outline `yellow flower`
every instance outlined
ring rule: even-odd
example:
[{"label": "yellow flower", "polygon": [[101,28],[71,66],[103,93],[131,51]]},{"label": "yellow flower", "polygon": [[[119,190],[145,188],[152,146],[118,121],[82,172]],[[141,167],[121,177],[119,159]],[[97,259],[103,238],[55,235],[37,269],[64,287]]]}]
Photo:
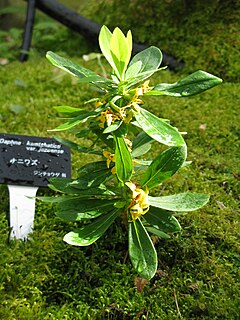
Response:
[{"label": "yellow flower", "polygon": [[[107,168],[109,168],[112,161],[113,162],[115,163],[116,159],[115,161],[115,154],[113,154],[106,150],[103,150],[103,156],[108,159],[106,160]],[[115,174],[116,172],[116,167],[114,166],[111,170],[112,174]]]},{"label": "yellow flower", "polygon": [[97,120],[100,121],[99,127],[103,129],[106,122],[107,126],[109,126],[117,120],[119,120],[118,114],[117,116],[112,110],[108,108],[108,109],[104,110],[106,111],[101,112],[99,117],[97,117]]},{"label": "yellow flower", "polygon": [[131,105],[127,105],[124,107],[120,108],[119,112],[119,116],[121,120],[122,119],[126,124],[129,124],[133,117],[133,113],[131,109]]},{"label": "yellow flower", "polygon": [[98,116],[96,120],[99,121],[100,121],[99,126],[100,128],[104,128],[104,124],[106,120],[105,119],[104,113],[102,111],[100,115],[101,116]]},{"label": "yellow flower", "polygon": [[126,138],[124,138],[126,144],[129,151],[132,152],[132,141]]},{"label": "yellow flower", "polygon": [[[132,106],[138,113],[140,110],[139,105],[145,103],[138,97],[140,96],[147,92],[152,90],[152,87],[149,86],[149,80],[147,81],[145,81],[141,87],[136,89],[135,92],[135,93],[128,104],[124,107],[122,109],[122,114],[128,107],[131,111]],[[129,111],[129,115],[128,118],[125,116],[128,119],[124,120],[127,124],[128,123],[131,121],[133,115],[132,111],[131,114]],[[126,114],[126,112],[124,113]]]},{"label": "yellow flower", "polygon": [[148,80],[144,82],[142,86],[143,87],[138,88],[138,96],[141,95],[142,95],[147,92],[152,90],[152,87],[149,86],[149,80]]},{"label": "yellow flower", "polygon": [[145,191],[135,184],[131,182],[126,182],[125,184],[129,187],[132,192],[132,200],[128,208],[134,220],[136,220],[139,216],[143,215],[149,211],[148,193],[148,189]]},{"label": "yellow flower", "polygon": [[96,103],[96,106],[97,108],[103,105],[103,104],[99,99]]}]

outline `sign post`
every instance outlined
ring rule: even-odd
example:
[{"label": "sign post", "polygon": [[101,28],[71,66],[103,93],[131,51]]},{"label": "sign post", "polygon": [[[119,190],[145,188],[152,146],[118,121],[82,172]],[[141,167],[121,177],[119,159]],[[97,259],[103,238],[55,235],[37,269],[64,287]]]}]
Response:
[{"label": "sign post", "polygon": [[19,135],[7,134],[0,134],[0,183],[8,185],[10,204],[10,225],[11,231],[10,238],[27,239],[29,234],[32,230],[34,222],[35,208],[35,198],[37,193],[38,187],[47,187],[49,178],[71,178],[71,172],[70,149],[53,139]]}]

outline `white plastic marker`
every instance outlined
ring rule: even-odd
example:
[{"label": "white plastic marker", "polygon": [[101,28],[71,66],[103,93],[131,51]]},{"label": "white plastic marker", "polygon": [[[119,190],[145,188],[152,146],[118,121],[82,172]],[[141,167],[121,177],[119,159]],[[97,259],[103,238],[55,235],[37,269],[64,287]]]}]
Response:
[{"label": "white plastic marker", "polygon": [[53,139],[19,135],[5,134],[0,134],[0,183],[8,185],[10,204],[10,215],[9,222],[11,231],[10,238],[23,239],[28,239],[29,233],[33,231],[35,211],[35,198],[37,193],[38,187],[47,187],[49,178],[71,178],[71,172],[70,149]]},{"label": "white plastic marker", "polygon": [[10,238],[22,239],[23,240],[28,238],[29,233],[31,233],[33,228],[35,212],[35,198],[37,193],[38,187],[10,185],[9,185],[8,186],[10,201],[10,227],[11,229]]}]

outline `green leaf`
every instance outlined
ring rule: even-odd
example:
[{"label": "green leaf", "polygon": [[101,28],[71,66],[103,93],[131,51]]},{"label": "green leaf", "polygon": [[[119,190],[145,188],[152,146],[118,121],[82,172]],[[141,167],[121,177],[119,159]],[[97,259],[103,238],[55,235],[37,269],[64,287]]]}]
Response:
[{"label": "green leaf", "polygon": [[113,138],[111,135],[103,134],[102,128],[101,130],[98,125],[96,127],[95,124],[92,123],[90,124],[92,132],[97,136],[97,138],[101,140],[105,144],[112,150],[114,149],[114,145]]},{"label": "green leaf", "polygon": [[132,158],[127,146],[123,137],[115,136],[114,134],[115,148],[115,157],[116,163],[115,161],[116,169],[116,173],[118,178],[121,182],[125,182],[130,180],[132,175]]},{"label": "green leaf", "polygon": [[116,121],[116,122],[107,127],[103,132],[104,134],[113,132],[114,131],[115,131],[121,126],[122,122],[123,121]]},{"label": "green leaf", "polygon": [[114,29],[112,34],[107,27],[103,26],[100,31],[99,38],[99,45],[102,52],[105,57],[117,75],[118,79],[123,80],[125,71],[130,59],[132,50],[132,36],[129,30],[126,38],[119,28]]},{"label": "green leaf", "polygon": [[131,31],[129,30],[127,33],[126,39],[128,47],[128,54],[126,60],[128,62],[125,62],[126,66],[128,65],[132,54],[132,48],[133,44],[132,35]]},{"label": "green leaf", "polygon": [[[63,178],[52,178],[48,180],[50,181],[49,182],[48,187],[53,190],[55,191],[64,193],[68,191],[65,191],[69,188],[69,184],[73,181],[74,181],[73,179]],[[71,193],[76,193],[74,192],[68,192]],[[72,189],[71,187],[70,190]]]},{"label": "green leaf", "polygon": [[98,75],[92,76],[90,76],[78,79],[78,83],[91,83],[97,85],[99,90],[101,91],[102,88],[108,88],[110,86],[111,88],[114,83],[113,81],[107,78],[102,78],[100,79]]},{"label": "green leaf", "polygon": [[139,172],[144,170],[145,172],[147,166],[148,167],[151,163],[151,161],[144,160],[140,159],[138,159],[133,162],[134,164],[134,172],[135,174],[139,173]]},{"label": "green leaf", "polygon": [[81,83],[104,83],[109,84],[110,81],[106,78],[102,78],[107,80],[105,81],[101,80],[101,82],[98,75],[91,75],[93,76],[89,76],[82,78],[78,79],[78,82]]},{"label": "green leaf", "polygon": [[159,229],[152,227],[146,227],[146,230],[162,239],[167,239],[172,238],[169,235],[164,232],[159,230]]},{"label": "green leaf", "polygon": [[36,197],[36,199],[44,202],[51,203],[58,203],[63,202],[67,200],[77,199],[75,198],[78,196],[74,195],[72,196],[44,196]]},{"label": "green leaf", "polygon": [[[156,46],[152,46],[135,55],[131,61],[128,68],[126,72],[126,79],[134,78],[135,77],[140,74],[143,74],[142,78],[140,79],[143,80],[151,76],[159,67],[161,63],[162,59],[162,54],[159,48],[155,47]],[[150,72],[145,74],[145,77],[144,75],[145,72]]]},{"label": "green leaf", "polygon": [[89,148],[81,146],[73,142],[66,139],[65,139],[58,137],[55,136],[54,139],[64,145],[70,148],[79,152],[89,154],[93,154],[101,156],[102,154],[102,152],[101,151],[93,150]]},{"label": "green leaf", "polygon": [[136,137],[135,139],[134,137],[132,148],[132,157],[138,157],[143,155],[149,151],[151,147],[151,144],[154,140],[143,131],[141,131]]},{"label": "green leaf", "polygon": [[63,201],[59,202],[56,208],[56,215],[65,221],[79,221],[85,219],[90,219],[95,218],[110,211],[113,207],[116,200],[93,199],[71,198],[69,199],[63,199]]},{"label": "green leaf", "polygon": [[69,232],[69,233],[65,235],[63,240],[69,244],[79,246],[86,246],[90,245],[100,238],[110,226],[120,213],[122,209],[114,209],[106,214],[102,215],[94,220],[93,222],[73,232]]},{"label": "green leaf", "polygon": [[157,85],[150,91],[145,94],[147,95],[165,95],[179,97],[185,97],[195,95],[202,92],[207,90],[221,83],[223,80],[206,72],[199,70],[190,75],[183,79],[175,83],[171,84],[165,84],[165,83]]},{"label": "green leaf", "polygon": [[149,204],[154,207],[165,209],[171,211],[193,211],[198,209],[205,205],[208,201],[209,200],[209,196],[205,194],[202,194],[186,192],[187,193],[182,193],[174,195],[158,197],[150,197],[149,195]]},{"label": "green leaf", "polygon": [[135,77],[140,71],[142,67],[142,63],[141,61],[137,61],[133,63],[130,63],[126,71],[125,76],[125,80],[127,80]]},{"label": "green leaf", "polygon": [[132,48],[132,41],[131,32],[129,31],[126,39],[122,32],[119,28],[115,28],[112,35],[110,43],[110,49],[113,61],[114,61],[115,68],[114,69],[120,80],[124,80],[124,73],[128,64],[130,60]]},{"label": "green leaf", "polygon": [[85,113],[81,114],[78,116],[57,127],[55,129],[49,130],[47,131],[64,131],[68,130],[81,123],[85,122],[90,118],[96,117],[98,114],[98,113],[94,111],[88,112],[86,111]]},{"label": "green leaf", "polygon": [[128,131],[128,126],[124,121],[122,122],[121,123],[121,124],[115,132],[114,135],[120,137],[125,137],[127,135]]},{"label": "green leaf", "polygon": [[[157,69],[154,71],[151,70],[140,73],[137,75],[131,78],[127,79],[127,88],[133,87],[135,85],[140,82],[144,82],[142,81],[148,78],[155,73],[160,71],[161,70],[166,69],[166,67],[161,68]],[[144,94],[146,94],[145,92]]]},{"label": "green leaf", "polygon": [[82,177],[88,176],[91,174],[96,175],[96,177],[99,173],[101,176],[101,172],[106,170],[110,170],[107,167],[106,161],[98,161],[94,162],[88,163],[87,164],[79,168],[78,173],[78,177],[80,178],[84,178]]},{"label": "green leaf", "polygon": [[[84,190],[88,188],[93,188],[98,186],[101,184],[108,178],[112,175],[111,171],[107,166],[106,161],[99,161],[95,162],[89,163],[80,168],[78,172],[78,179],[74,180],[71,184],[73,187]],[[113,163],[112,165],[110,168],[113,168]]]},{"label": "green leaf", "polygon": [[110,44],[112,36],[112,34],[108,28],[104,25],[103,25],[100,31],[99,36],[99,45],[102,52],[104,56],[109,63],[112,67],[114,69],[116,69],[115,64],[113,60],[110,48]]},{"label": "green leaf", "polygon": [[151,239],[146,230],[139,219],[129,223],[129,253],[131,261],[135,269],[140,276],[148,280],[149,280],[155,275],[157,268],[157,254]]},{"label": "green leaf", "polygon": [[168,232],[172,233],[173,232],[177,232],[181,231],[181,227],[177,219],[170,213],[164,210],[158,208],[152,207],[150,207],[150,210],[144,215],[144,219],[152,226],[157,229],[163,232]]},{"label": "green leaf", "polygon": [[87,136],[91,131],[89,128],[88,129],[84,129],[79,131],[76,131],[78,132],[74,135],[78,138],[82,138]]},{"label": "green leaf", "polygon": [[146,184],[149,189],[153,188],[157,186],[169,178],[177,171],[181,168],[187,156],[187,148],[185,144],[184,146],[180,147],[173,147],[166,150],[153,160],[151,164],[147,169],[139,184],[144,187]]},{"label": "green leaf", "polygon": [[[55,66],[66,71],[72,75],[75,76],[80,77],[78,78],[90,77],[90,81],[88,82],[99,83],[97,82],[107,83],[111,82],[110,80],[102,77],[98,75],[94,72],[75,63],[52,52],[48,51],[46,55],[47,59]],[[94,79],[91,78],[93,77]]]},{"label": "green leaf", "polygon": [[151,143],[147,143],[145,144],[144,144],[136,149],[135,148],[132,152],[132,157],[134,158],[139,157],[147,153],[151,148]]},{"label": "green leaf", "polygon": [[135,113],[135,117],[138,124],[142,129],[144,131],[153,139],[165,145],[170,146],[182,146],[186,143],[185,142],[178,130],[170,125],[165,121],[162,120],[146,110],[140,107],[140,111]]},{"label": "green leaf", "polygon": [[87,112],[86,110],[78,108],[76,108],[68,106],[54,106],[53,109],[54,109],[59,113],[64,115],[65,117],[74,118],[80,115],[86,114]]},{"label": "green leaf", "polygon": [[115,196],[115,193],[108,189],[104,185],[100,185],[97,187],[85,189],[78,189],[74,179],[60,178],[51,178],[50,180],[50,184],[47,186],[51,189],[58,192],[70,194],[77,194],[79,198],[80,197],[84,198],[95,197],[101,198],[106,197],[110,197]]}]

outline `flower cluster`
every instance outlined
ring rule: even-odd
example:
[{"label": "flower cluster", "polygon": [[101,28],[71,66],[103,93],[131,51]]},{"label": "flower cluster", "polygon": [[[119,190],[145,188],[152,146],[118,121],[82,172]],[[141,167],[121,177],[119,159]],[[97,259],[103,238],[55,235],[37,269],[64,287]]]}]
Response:
[{"label": "flower cluster", "polygon": [[101,112],[99,117],[97,117],[96,121],[100,121],[99,126],[99,127],[103,129],[105,128],[105,123],[108,127],[109,126],[115,122],[116,120],[120,120],[119,116],[113,111],[109,108],[105,109],[107,110]]},{"label": "flower cluster", "polygon": [[[113,124],[117,121],[122,121],[129,125],[134,115],[133,111],[139,111],[139,105],[145,104],[139,97],[152,90],[152,87],[149,86],[149,80],[147,80],[139,87],[134,90],[128,90],[123,96],[119,96],[117,100],[128,97],[127,101],[125,105],[121,107],[117,106],[113,101],[110,101],[110,106],[112,107],[107,107],[103,112],[102,110],[96,120],[100,122],[99,127],[103,129],[107,126],[108,127]],[[98,107],[104,104],[102,102],[98,101],[95,105]],[[113,100],[117,99],[113,96]],[[130,94],[131,91],[133,91],[133,94]],[[129,96],[131,97],[129,101]],[[124,100],[122,99],[121,102]]]},{"label": "flower cluster", "polygon": [[145,192],[140,186],[131,182],[126,182],[125,184],[127,185],[132,192],[132,197],[130,205],[128,207],[130,213],[133,219],[135,220],[141,216],[142,215],[146,214],[149,210],[148,194],[149,192],[147,187]]}]

